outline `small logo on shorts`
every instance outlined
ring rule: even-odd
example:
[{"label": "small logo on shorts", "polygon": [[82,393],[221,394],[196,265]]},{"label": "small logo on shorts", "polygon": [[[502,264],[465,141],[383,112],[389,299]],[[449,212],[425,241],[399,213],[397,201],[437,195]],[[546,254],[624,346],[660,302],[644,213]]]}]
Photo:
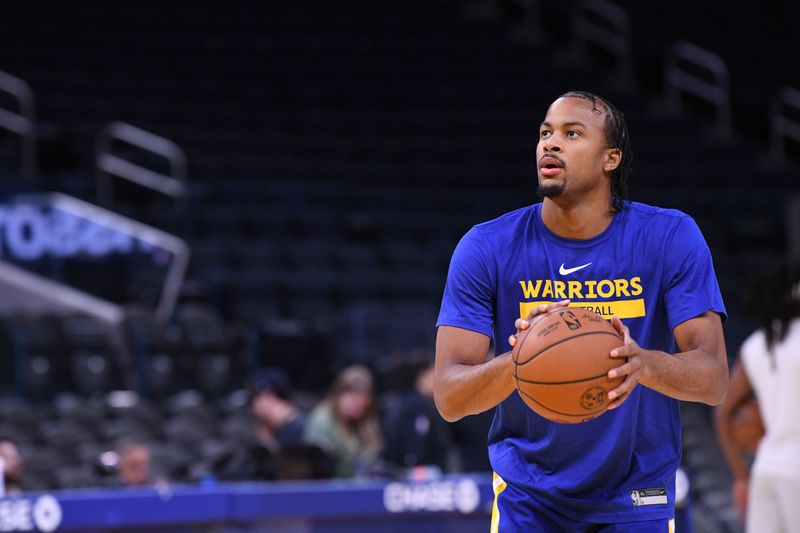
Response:
[{"label": "small logo on shorts", "polygon": [[666,488],[655,488],[631,490],[630,493],[633,505],[638,506],[654,505],[663,504],[667,504],[668,500]]},{"label": "small logo on shorts", "polygon": [[601,386],[595,385],[585,391],[581,397],[581,404],[584,409],[589,410],[593,410],[598,408],[606,403],[606,396],[607,392],[605,388]]}]

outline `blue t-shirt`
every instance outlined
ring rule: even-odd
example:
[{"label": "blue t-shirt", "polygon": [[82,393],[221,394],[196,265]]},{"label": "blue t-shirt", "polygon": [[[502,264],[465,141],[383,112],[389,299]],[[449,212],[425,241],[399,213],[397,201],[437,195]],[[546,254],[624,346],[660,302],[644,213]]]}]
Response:
[{"label": "blue t-shirt", "polygon": [[[725,311],[708,248],[696,223],[685,213],[629,202],[602,233],[586,241],[562,238],[549,231],[541,220],[541,204],[528,206],[472,228],[457,245],[452,258],[437,325],[469,329],[494,338],[497,354],[511,350],[506,338],[515,332],[514,322],[538,304],[570,298],[574,305],[589,307],[607,317],[616,313],[630,329],[633,338],[644,348],[676,353],[672,328],[711,309],[725,318]],[[675,474],[681,455],[679,401],[639,385],[620,407],[586,423],[571,425],[551,422],[528,409],[516,391],[498,405],[489,434],[489,454],[492,467],[506,482],[520,487],[540,502],[575,520],[598,522],[653,520],[673,517]],[[667,504],[659,495],[659,489],[667,489]]]}]

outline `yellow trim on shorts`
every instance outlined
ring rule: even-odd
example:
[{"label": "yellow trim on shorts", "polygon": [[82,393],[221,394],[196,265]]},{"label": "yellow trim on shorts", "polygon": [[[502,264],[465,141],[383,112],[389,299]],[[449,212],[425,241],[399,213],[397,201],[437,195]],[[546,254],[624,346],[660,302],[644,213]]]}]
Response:
[{"label": "yellow trim on shorts", "polygon": [[494,497],[491,520],[490,533],[498,533],[499,529],[500,515],[498,505],[498,496],[506,489],[507,485],[505,481],[495,472],[493,472],[493,487]]},{"label": "yellow trim on shorts", "polygon": [[[495,472],[493,472],[493,488],[494,496],[490,527],[490,533],[499,533],[500,514],[498,504],[498,497],[507,487],[507,483]],[[668,533],[676,533],[675,523],[675,519],[673,518],[668,521]]]}]

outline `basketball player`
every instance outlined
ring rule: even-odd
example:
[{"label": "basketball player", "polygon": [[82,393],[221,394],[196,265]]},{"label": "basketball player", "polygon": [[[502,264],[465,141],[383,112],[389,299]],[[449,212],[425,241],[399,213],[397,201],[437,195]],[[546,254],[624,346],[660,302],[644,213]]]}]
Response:
[{"label": "basketball player", "polygon": [[[726,393],[728,374],[722,326],[725,312],[708,248],[694,220],[681,212],[626,201],[632,154],[624,117],[609,101],[587,92],[565,93],[552,103],[540,128],[537,150],[539,193],[544,200],[474,227],[461,239],[452,258],[438,322],[435,375],[435,400],[442,417],[451,421],[498,406],[489,435],[489,454],[494,473],[495,498],[491,526],[493,532],[666,532],[674,530],[675,473],[680,459],[679,399],[718,405]],[[552,423],[531,411],[515,391],[510,349],[534,316],[571,304],[600,309],[624,338],[624,345],[610,353],[621,362],[608,376],[624,376],[623,383],[608,393],[609,413],[576,426]],[[486,361],[491,336],[500,355]]]},{"label": "basketball player", "polygon": [[[741,512],[746,507],[746,531],[750,533],[788,533],[800,530],[800,508],[797,504],[800,491],[800,378],[800,261],[784,259],[766,267],[752,282],[748,304],[749,312],[757,328],[743,343],[740,352],[740,362],[733,371],[729,394],[716,412],[717,427],[722,447],[734,476],[734,501]],[[733,440],[733,419],[737,411],[749,398],[754,390],[766,431],[759,444],[751,474]]]}]

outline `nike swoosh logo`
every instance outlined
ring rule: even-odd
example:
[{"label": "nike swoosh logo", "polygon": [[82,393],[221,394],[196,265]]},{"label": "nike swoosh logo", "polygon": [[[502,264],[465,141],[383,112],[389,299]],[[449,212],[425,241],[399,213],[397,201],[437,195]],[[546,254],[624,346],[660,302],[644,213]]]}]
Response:
[{"label": "nike swoosh logo", "polygon": [[560,276],[561,275],[567,275],[573,273],[582,269],[592,264],[591,262],[583,265],[571,268],[565,268],[563,262],[559,269]]}]

